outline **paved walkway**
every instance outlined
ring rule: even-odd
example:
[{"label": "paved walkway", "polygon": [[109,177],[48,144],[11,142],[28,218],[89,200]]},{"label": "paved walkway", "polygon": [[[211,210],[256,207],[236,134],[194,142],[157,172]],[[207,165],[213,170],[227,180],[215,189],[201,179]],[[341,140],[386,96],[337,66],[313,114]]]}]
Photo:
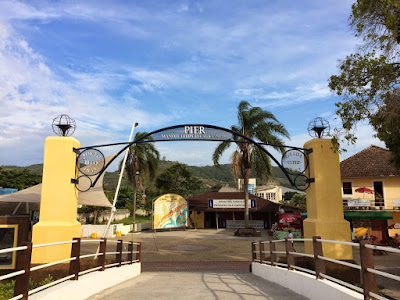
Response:
[{"label": "paved walkway", "polygon": [[221,300],[226,299],[233,300],[237,299],[243,300],[247,299],[251,300],[264,299],[300,299],[308,299],[304,297],[276,284],[268,282],[250,273],[231,273],[209,272],[188,273],[184,272],[175,273],[173,272],[147,272],[140,275],[133,280],[127,281],[118,286],[109,289],[90,298],[94,300],[107,300],[144,299],[149,300],[154,299],[158,300],[169,299],[179,300],[196,299],[216,299]]},{"label": "paved walkway", "polygon": [[[191,271],[198,272],[214,272],[218,273],[223,270],[233,273],[242,273],[247,272],[249,264],[251,260],[251,241],[268,240],[272,237],[267,236],[266,230],[261,231],[262,237],[237,237],[233,235],[234,230],[226,229],[202,229],[200,230],[172,231],[160,232],[145,231],[140,233],[130,234],[123,237],[124,241],[131,241],[142,242],[142,254],[143,272],[150,272],[166,271],[183,272]],[[390,254],[381,256],[374,256],[375,266],[378,270],[386,271],[392,274],[400,276],[400,255],[396,254]],[[396,299],[400,299],[400,293],[398,282],[381,276],[377,276],[377,282],[385,287],[385,294]],[[82,249],[82,254],[94,253],[98,246],[85,244],[85,248]],[[304,243],[295,243],[295,247],[298,252],[304,252]],[[357,248],[353,248],[354,260],[359,263],[359,252]],[[284,251],[284,247],[283,243],[278,243],[276,251]],[[114,251],[115,243],[108,246],[109,251]]]}]

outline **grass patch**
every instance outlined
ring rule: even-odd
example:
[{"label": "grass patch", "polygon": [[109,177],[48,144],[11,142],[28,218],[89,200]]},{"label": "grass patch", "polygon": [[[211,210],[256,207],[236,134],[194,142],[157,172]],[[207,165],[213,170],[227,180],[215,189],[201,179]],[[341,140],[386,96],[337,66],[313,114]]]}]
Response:
[{"label": "grass patch", "polygon": [[[138,223],[143,223],[152,222],[152,217],[150,216],[146,216],[136,215],[135,222]],[[124,225],[128,225],[132,224],[133,220],[132,216],[130,216],[121,220],[115,221],[114,221],[110,224],[118,224],[123,223]]]},{"label": "grass patch", "polygon": [[[12,280],[6,283],[0,283],[0,300],[6,300],[12,298],[14,295],[15,280]],[[35,282],[31,279],[29,279],[29,290],[35,289],[36,288],[40,286],[42,286],[54,281],[53,277],[49,274],[47,277],[38,283]]]}]

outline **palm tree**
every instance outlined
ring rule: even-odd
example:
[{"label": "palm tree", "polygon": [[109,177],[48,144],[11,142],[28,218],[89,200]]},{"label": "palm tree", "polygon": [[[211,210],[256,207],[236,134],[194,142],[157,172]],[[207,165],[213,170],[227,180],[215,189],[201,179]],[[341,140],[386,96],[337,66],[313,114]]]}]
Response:
[{"label": "palm tree", "polygon": [[[231,126],[231,130],[249,138],[257,140],[261,142],[277,145],[272,147],[282,153],[284,152],[284,148],[282,147],[283,143],[279,136],[289,138],[289,134],[285,128],[276,118],[271,112],[264,110],[259,107],[253,107],[246,101],[241,101],[238,107],[238,118],[239,124]],[[243,186],[245,194],[245,227],[249,228],[249,212],[248,201],[249,199],[248,186],[250,175],[250,170],[253,169],[255,176],[265,183],[272,176],[272,169],[270,159],[266,154],[255,145],[246,143],[244,139],[239,137],[235,137],[236,143],[236,149],[232,155],[232,168],[233,174],[236,180],[243,179]],[[224,141],[218,145],[213,154],[213,159],[214,165],[218,166],[220,157],[225,150],[230,146],[230,142]]]},{"label": "palm tree", "polygon": [[[141,142],[129,147],[129,150],[126,163],[125,170],[128,176],[128,180],[132,183],[133,187],[133,230],[135,230],[135,219],[136,197],[136,191],[143,189],[143,182],[151,182],[155,180],[157,173],[159,162],[160,155],[152,143],[148,143],[153,139],[149,136],[143,140],[145,142]],[[135,136],[135,140],[137,140],[148,134],[145,132],[137,132]]]}]

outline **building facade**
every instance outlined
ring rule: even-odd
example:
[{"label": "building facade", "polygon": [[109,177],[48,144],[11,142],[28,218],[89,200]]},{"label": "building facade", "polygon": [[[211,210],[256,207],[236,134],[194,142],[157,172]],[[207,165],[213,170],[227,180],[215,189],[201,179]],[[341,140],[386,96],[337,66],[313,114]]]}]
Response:
[{"label": "building facade", "polygon": [[344,160],[340,163],[342,188],[343,206],[346,215],[352,216],[351,223],[354,232],[356,236],[361,236],[366,233],[377,237],[378,240],[384,241],[398,233],[400,234],[400,170],[395,168],[393,164],[390,162],[391,154],[389,150],[377,146],[371,145],[371,146]]},{"label": "building facade", "polygon": [[[189,208],[189,223],[196,228],[244,228],[244,204],[245,192],[206,192],[187,199]],[[278,222],[278,212],[283,209],[286,213],[293,212],[299,212],[304,211],[300,208],[271,201],[254,195],[250,194],[249,207],[250,226],[259,229],[270,229],[273,223]]]}]

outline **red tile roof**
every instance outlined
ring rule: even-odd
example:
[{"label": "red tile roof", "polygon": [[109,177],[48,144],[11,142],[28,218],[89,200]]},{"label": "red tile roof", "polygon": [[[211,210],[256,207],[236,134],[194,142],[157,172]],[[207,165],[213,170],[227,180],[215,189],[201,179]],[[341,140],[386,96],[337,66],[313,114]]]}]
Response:
[{"label": "red tile roof", "polygon": [[395,168],[395,166],[390,162],[391,154],[389,150],[373,145],[342,161],[340,164],[341,176],[343,178],[350,178],[371,177],[375,178],[380,177],[387,177],[400,176],[400,170]]}]

